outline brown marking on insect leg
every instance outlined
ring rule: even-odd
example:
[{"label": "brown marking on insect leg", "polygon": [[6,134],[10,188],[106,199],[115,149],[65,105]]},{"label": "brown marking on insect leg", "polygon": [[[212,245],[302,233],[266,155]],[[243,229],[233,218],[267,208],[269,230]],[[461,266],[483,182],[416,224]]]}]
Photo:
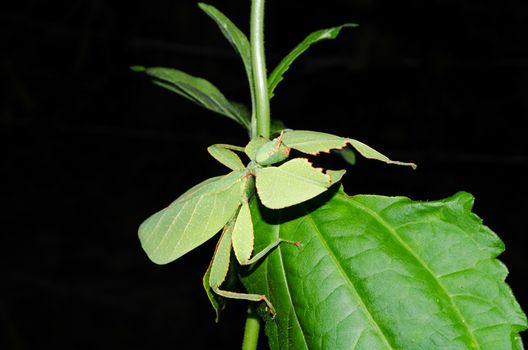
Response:
[{"label": "brown marking on insect leg", "polygon": [[275,309],[269,300],[265,295],[240,293],[222,290],[218,288],[213,288],[214,292],[221,296],[225,297],[225,298],[245,300],[257,302],[264,301],[266,304],[269,311],[273,318],[275,317],[276,313]]}]

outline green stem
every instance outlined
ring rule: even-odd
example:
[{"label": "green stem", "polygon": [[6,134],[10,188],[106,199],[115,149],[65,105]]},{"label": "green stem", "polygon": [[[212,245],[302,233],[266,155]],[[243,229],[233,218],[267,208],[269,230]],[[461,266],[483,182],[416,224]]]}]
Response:
[{"label": "green stem", "polygon": [[255,104],[256,131],[258,135],[266,138],[270,138],[270,108],[268,95],[267,78],[264,47],[264,6],[265,0],[252,0],[250,31],[250,38],[254,89],[255,93]]},{"label": "green stem", "polygon": [[[252,137],[261,136],[266,138],[270,138],[270,110],[268,94],[266,66],[265,62],[264,41],[264,6],[265,0],[252,0],[251,11],[250,36],[251,54],[253,78],[253,83],[255,95],[255,103],[252,124]],[[248,308],[248,314],[246,320],[242,350],[257,350],[260,327],[260,321],[256,313],[254,304],[250,304]]]},{"label": "green stem", "polygon": [[253,303],[248,306],[248,313],[246,321],[245,329],[242,347],[242,350],[255,350],[257,349],[259,333],[260,329],[260,321],[254,307]]}]

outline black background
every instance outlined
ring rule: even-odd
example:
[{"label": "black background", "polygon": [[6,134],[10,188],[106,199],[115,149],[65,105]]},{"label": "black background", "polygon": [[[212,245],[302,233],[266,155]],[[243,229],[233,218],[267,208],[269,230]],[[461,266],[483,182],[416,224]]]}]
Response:
[{"label": "black background", "polygon": [[[129,65],[170,66],[209,79],[230,98],[247,102],[248,94],[242,63],[214,25],[198,8],[194,0],[133,2],[72,0],[68,1],[3,1],[0,14],[0,126],[2,177],[0,324],[0,349],[134,349],[187,348],[239,348],[246,305],[233,301],[218,326],[200,284],[214,245],[211,241],[174,263],[161,267],[150,262],[140,248],[136,233],[140,221],[170,202],[191,185],[227,171],[208,157],[205,147],[216,142],[246,144],[245,131],[227,119],[204,110],[152,84],[143,75],[129,71]],[[332,0],[311,5],[291,0],[270,0],[267,9],[266,45],[269,70],[310,31],[352,21],[362,25],[357,29],[345,29],[337,40],[318,44],[296,62],[278,87],[272,102],[272,114],[291,128],[318,130],[358,138],[396,159],[410,160],[420,164],[417,171],[360,160],[344,180],[348,194],[373,193],[408,196],[418,200],[442,199],[462,189],[476,195],[475,212],[504,240],[507,250],[501,257],[511,272],[507,280],[525,310],[528,305],[526,278],[526,179],[528,164],[528,143],[524,123],[528,114],[528,2],[521,0],[494,1],[468,0],[418,1]],[[210,1],[248,32],[249,1]]]}]

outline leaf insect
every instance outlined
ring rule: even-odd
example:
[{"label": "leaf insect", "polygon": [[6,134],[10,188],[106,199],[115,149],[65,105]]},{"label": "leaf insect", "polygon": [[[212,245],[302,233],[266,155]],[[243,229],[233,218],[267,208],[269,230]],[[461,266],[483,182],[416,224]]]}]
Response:
[{"label": "leaf insect", "polygon": [[[400,165],[406,165],[416,168],[414,164],[394,161],[360,141],[319,132],[296,130],[282,131],[280,136],[273,140],[262,138],[255,138],[244,147],[221,144],[212,145],[207,149],[211,156],[231,170],[227,175],[210,178],[195,186],[183,194],[164,209],[154,214],[142,223],[139,229],[139,237],[143,248],[151,260],[158,264],[165,264],[173,261],[202,244],[222,229],[221,235],[210,264],[204,277],[204,284],[218,316],[218,307],[208,289],[225,298],[240,299],[265,302],[271,314],[275,315],[275,309],[265,295],[239,293],[221,289],[228,273],[232,250],[239,265],[249,265],[256,262],[281,243],[285,242],[299,246],[300,242],[288,241],[280,238],[257,253],[253,254],[254,232],[249,204],[256,192],[263,205],[271,209],[280,209],[304,202],[317,196],[339,181],[345,173],[345,170],[326,170],[316,168],[305,158],[289,158],[291,148],[309,155],[314,155],[334,149],[342,149],[349,144],[360,154],[367,158]],[[251,160],[246,167],[235,151],[245,153]]]}]

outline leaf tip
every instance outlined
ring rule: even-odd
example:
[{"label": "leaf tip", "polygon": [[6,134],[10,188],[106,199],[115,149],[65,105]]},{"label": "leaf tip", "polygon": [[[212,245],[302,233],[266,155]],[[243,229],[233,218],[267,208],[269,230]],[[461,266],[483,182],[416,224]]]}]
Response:
[{"label": "leaf tip", "polygon": [[474,205],[474,203],[475,199],[473,195],[468,192],[463,191],[459,191],[450,198],[451,203],[455,203],[461,207],[466,212],[471,212]]},{"label": "leaf tip", "polygon": [[146,67],[139,65],[132,65],[134,66],[130,66],[130,69],[134,72],[144,72],[146,71]]}]

